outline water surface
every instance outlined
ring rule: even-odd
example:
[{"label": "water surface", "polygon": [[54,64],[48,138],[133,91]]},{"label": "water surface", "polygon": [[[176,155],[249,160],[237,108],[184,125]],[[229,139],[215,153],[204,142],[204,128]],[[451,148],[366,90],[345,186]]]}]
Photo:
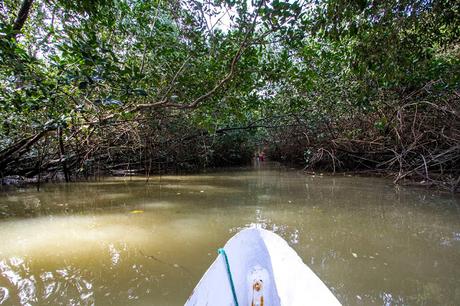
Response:
[{"label": "water surface", "polygon": [[329,287],[344,305],[460,305],[460,201],[457,196],[419,189],[396,187],[388,180],[377,178],[314,176],[280,168],[234,170],[197,175],[150,177],[147,183],[145,178],[111,178],[96,182],[46,185],[38,192],[31,188],[0,192],[0,305],[183,305],[197,282],[216,256],[216,250],[241,228],[257,226],[272,230],[282,236]]}]

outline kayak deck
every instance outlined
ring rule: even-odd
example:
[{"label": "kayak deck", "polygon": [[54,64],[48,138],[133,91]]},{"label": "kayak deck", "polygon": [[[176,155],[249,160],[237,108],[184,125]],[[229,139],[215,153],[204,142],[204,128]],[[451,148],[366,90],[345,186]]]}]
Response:
[{"label": "kayak deck", "polygon": [[253,306],[302,305],[340,305],[337,299],[322,281],[302,261],[295,251],[279,236],[269,231],[257,228],[249,228],[241,231],[230,239],[208,270],[203,276],[185,305],[249,305]]}]

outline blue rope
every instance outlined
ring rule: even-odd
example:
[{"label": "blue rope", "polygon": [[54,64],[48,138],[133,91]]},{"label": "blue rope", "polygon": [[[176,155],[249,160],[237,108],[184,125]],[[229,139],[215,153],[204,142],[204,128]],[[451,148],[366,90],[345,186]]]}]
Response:
[{"label": "blue rope", "polygon": [[239,306],[237,298],[233,280],[229,264],[226,252],[225,251],[223,248],[219,248],[218,250],[218,254],[224,255],[223,256],[225,260],[227,272],[229,279],[230,284],[235,305],[235,306]]}]

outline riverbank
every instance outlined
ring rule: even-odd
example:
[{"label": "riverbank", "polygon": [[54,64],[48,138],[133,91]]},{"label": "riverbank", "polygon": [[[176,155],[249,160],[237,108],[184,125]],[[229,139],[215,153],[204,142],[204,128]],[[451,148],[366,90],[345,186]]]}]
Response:
[{"label": "riverbank", "polygon": [[[418,188],[458,194],[460,191],[459,187],[453,188],[445,183],[435,183],[428,181],[420,181],[407,178],[395,182],[396,173],[390,173],[382,171],[347,171],[337,172],[308,170],[297,165],[267,160],[267,161],[257,163],[254,159],[250,164],[240,166],[226,167],[218,167],[195,169],[185,169],[165,170],[160,173],[154,172],[147,176],[143,170],[122,170],[85,177],[79,177],[73,178],[69,183],[96,182],[113,178],[141,178],[146,181],[149,181],[150,177],[156,177],[164,175],[196,175],[218,173],[223,171],[234,172],[250,169],[263,170],[270,170],[295,171],[301,174],[314,177],[346,177],[381,178],[396,186],[401,186]],[[62,172],[51,176],[43,176],[39,182],[37,177],[29,178],[18,176],[8,176],[1,179],[0,190],[5,190],[13,188],[39,188],[44,184],[50,183],[55,184],[67,183]]]}]

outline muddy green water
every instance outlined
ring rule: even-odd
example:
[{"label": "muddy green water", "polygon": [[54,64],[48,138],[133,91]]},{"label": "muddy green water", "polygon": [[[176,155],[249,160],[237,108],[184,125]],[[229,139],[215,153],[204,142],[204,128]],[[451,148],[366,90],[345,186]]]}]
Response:
[{"label": "muddy green water", "polygon": [[344,305],[460,305],[460,200],[456,196],[417,189],[395,187],[387,180],[375,178],[306,176],[298,172],[273,168],[256,170],[246,169],[196,175],[154,177],[147,184],[143,178],[107,179],[99,182],[45,185],[40,192],[30,189],[4,191],[0,193],[0,305],[183,305],[197,282],[216,256],[216,250],[242,227],[258,226],[272,230],[285,238]]}]

